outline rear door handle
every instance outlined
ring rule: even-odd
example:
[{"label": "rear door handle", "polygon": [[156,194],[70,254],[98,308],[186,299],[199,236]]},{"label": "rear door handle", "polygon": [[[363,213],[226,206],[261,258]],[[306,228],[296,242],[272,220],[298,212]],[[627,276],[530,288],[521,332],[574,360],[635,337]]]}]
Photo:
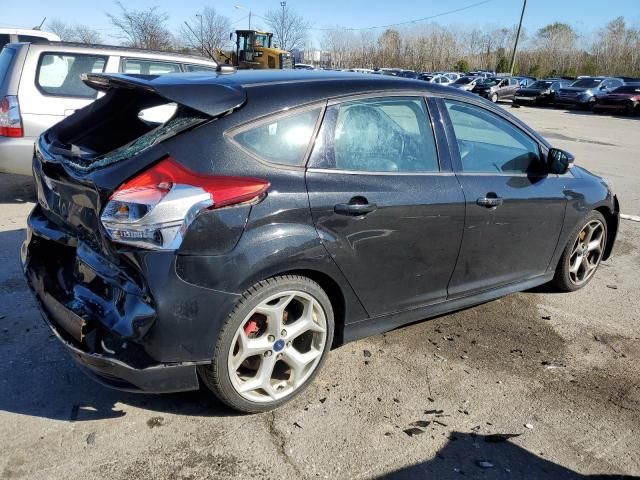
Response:
[{"label": "rear door handle", "polygon": [[503,199],[498,197],[481,197],[476,200],[477,205],[482,206],[488,208],[494,208],[499,206],[503,204]]},{"label": "rear door handle", "polygon": [[335,205],[334,210],[336,214],[352,216],[356,216],[365,215],[374,211],[377,209],[377,205],[373,203],[367,203],[363,204],[339,204]]}]

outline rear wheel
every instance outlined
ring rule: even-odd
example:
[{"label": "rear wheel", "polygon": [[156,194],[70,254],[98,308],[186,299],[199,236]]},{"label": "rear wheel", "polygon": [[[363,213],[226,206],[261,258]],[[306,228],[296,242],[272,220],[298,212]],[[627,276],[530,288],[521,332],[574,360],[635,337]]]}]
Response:
[{"label": "rear wheel", "polygon": [[606,245],[607,235],[606,221],[602,214],[593,210],[573,231],[558,264],[553,283],[562,291],[575,291],[585,286],[593,277],[602,259]]},{"label": "rear wheel", "polygon": [[271,410],[290,400],[304,390],[316,375],[324,361],[332,343],[334,326],[333,311],[328,297],[319,285],[306,277],[289,275],[276,277],[260,282],[246,291],[223,327],[218,340],[212,364],[199,367],[200,376],[209,389],[222,401],[233,408],[245,412],[261,412]]},{"label": "rear wheel", "polygon": [[498,101],[498,97],[497,93],[493,93],[492,95],[491,93],[490,100],[494,103],[496,103]]}]

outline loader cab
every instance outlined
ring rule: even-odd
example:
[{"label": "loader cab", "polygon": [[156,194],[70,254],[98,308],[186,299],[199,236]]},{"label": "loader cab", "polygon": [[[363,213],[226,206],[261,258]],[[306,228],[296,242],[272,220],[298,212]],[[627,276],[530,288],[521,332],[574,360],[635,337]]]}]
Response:
[{"label": "loader cab", "polygon": [[240,68],[245,69],[273,69],[292,68],[291,55],[285,51],[273,46],[273,34],[269,32],[264,32],[252,30],[238,30],[235,32],[236,38],[236,44],[234,64]]}]

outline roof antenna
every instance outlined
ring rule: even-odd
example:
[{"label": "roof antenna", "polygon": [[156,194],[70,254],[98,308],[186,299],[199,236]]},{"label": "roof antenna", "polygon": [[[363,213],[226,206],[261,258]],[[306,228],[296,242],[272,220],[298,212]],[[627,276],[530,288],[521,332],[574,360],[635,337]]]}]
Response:
[{"label": "roof antenna", "polygon": [[33,30],[37,30],[39,31],[41,30],[43,25],[45,22],[47,17],[44,17],[42,21],[38,26],[34,27],[33,26]]}]

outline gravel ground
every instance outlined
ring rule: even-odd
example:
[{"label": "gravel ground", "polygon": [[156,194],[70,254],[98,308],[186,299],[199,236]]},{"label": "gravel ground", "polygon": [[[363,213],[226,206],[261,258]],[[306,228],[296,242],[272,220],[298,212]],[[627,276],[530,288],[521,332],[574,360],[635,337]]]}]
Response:
[{"label": "gravel ground", "polygon": [[[205,391],[161,396],[127,394],[106,389],[83,376],[41,320],[20,273],[18,259],[27,213],[34,203],[28,179],[0,175],[0,390],[0,478],[70,479],[203,478],[433,478],[532,479],[612,478],[640,475],[640,309],[637,274],[640,263],[640,223],[623,221],[614,256],[603,265],[590,286],[574,294],[560,294],[540,288],[343,346],[333,351],[317,380],[302,396],[275,412],[240,417],[221,405]],[[640,215],[637,162],[640,145],[637,119],[602,117],[558,110],[523,108],[510,110],[541,131],[552,143],[576,153],[577,163],[613,178],[625,213]]]}]

